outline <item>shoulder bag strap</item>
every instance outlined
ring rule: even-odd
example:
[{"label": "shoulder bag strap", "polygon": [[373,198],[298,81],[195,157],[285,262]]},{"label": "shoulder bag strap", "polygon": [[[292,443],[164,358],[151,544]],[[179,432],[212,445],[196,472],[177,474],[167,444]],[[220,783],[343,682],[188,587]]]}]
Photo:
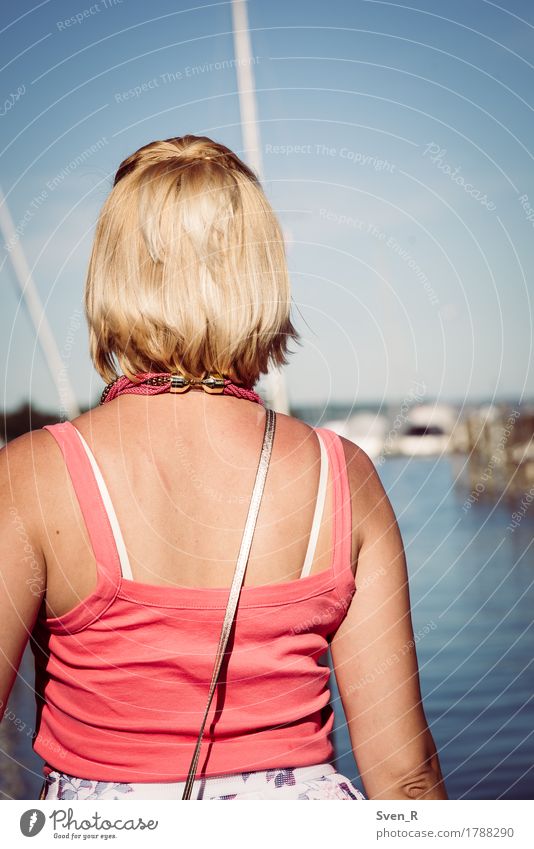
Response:
[{"label": "shoulder bag strap", "polygon": [[224,619],[207,703],[184,791],[182,800],[190,799],[192,789],[197,769],[201,745],[208,713],[219,676],[224,654],[233,622],[250,550],[270,459],[276,423],[276,413],[272,410],[266,408],[266,418],[263,444],[247,518]]}]

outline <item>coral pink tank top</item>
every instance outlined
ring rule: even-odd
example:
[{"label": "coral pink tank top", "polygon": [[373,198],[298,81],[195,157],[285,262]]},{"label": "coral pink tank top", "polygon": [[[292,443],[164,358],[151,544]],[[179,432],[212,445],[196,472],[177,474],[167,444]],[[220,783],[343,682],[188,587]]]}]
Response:
[{"label": "coral pink tank top", "polygon": [[[35,656],[38,728],[33,748],[45,761],[44,773],[54,769],[82,778],[107,781],[146,782],[185,781],[206,705],[229,588],[164,587],[133,581],[122,536],[104,480],[87,443],[73,424],[66,422],[46,427],[58,443],[66,462],[92,545],[98,572],[97,586],[92,593],[60,618],[47,618],[42,609],[30,643]],[[330,738],[334,717],[330,701],[328,664],[319,662],[344,617],[356,588],[351,568],[351,511],[349,486],[342,442],[332,430],[315,428],[321,447],[321,474],[313,526],[301,577],[293,581],[241,588],[233,635],[206,723],[197,776],[304,766],[330,761],[334,753]],[[332,471],[334,534],[330,569],[306,574],[312,562],[329,467]]]}]

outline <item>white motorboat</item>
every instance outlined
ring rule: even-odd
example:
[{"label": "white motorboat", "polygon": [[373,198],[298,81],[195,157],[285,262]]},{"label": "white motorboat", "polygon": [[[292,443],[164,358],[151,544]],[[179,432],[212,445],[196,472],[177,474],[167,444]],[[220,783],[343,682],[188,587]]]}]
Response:
[{"label": "white motorboat", "polygon": [[421,404],[410,409],[394,443],[395,451],[401,454],[412,456],[433,456],[449,452],[452,448],[451,436],[457,419],[457,412],[453,407],[446,405]]}]

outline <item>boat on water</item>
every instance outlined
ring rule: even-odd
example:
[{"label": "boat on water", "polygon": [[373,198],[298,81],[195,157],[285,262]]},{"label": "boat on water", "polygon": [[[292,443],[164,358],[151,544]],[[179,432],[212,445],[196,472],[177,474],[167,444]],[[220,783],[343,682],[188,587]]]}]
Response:
[{"label": "boat on water", "polygon": [[399,429],[397,438],[394,442],[394,453],[412,456],[435,456],[450,452],[453,448],[452,437],[457,418],[457,412],[454,407],[447,405],[422,404],[412,407],[409,411],[403,426]]},{"label": "boat on water", "polygon": [[362,411],[344,419],[338,419],[327,421],[325,426],[356,444],[360,447],[373,459],[379,456],[383,449],[386,434],[389,428],[387,417],[382,414]]},{"label": "boat on water", "polygon": [[449,405],[422,404],[411,407],[401,418],[392,407],[389,415],[362,411],[344,419],[336,419],[328,421],[325,426],[358,445],[374,460],[381,457],[400,455],[417,456],[434,456],[454,450],[452,438],[458,415],[456,408]]}]

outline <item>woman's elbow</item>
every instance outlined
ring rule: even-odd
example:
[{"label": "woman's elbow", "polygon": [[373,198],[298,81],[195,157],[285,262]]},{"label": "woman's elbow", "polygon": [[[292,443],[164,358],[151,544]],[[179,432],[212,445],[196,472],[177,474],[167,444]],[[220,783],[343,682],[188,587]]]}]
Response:
[{"label": "woman's elbow", "polygon": [[404,798],[412,800],[444,800],[448,799],[443,778],[439,766],[437,770],[429,767],[417,775],[411,776],[404,781],[399,788]]},{"label": "woman's elbow", "polygon": [[414,800],[447,800],[448,798],[438,756],[434,748],[433,754],[422,764],[400,775],[395,782],[394,791],[396,795],[392,798]]}]

